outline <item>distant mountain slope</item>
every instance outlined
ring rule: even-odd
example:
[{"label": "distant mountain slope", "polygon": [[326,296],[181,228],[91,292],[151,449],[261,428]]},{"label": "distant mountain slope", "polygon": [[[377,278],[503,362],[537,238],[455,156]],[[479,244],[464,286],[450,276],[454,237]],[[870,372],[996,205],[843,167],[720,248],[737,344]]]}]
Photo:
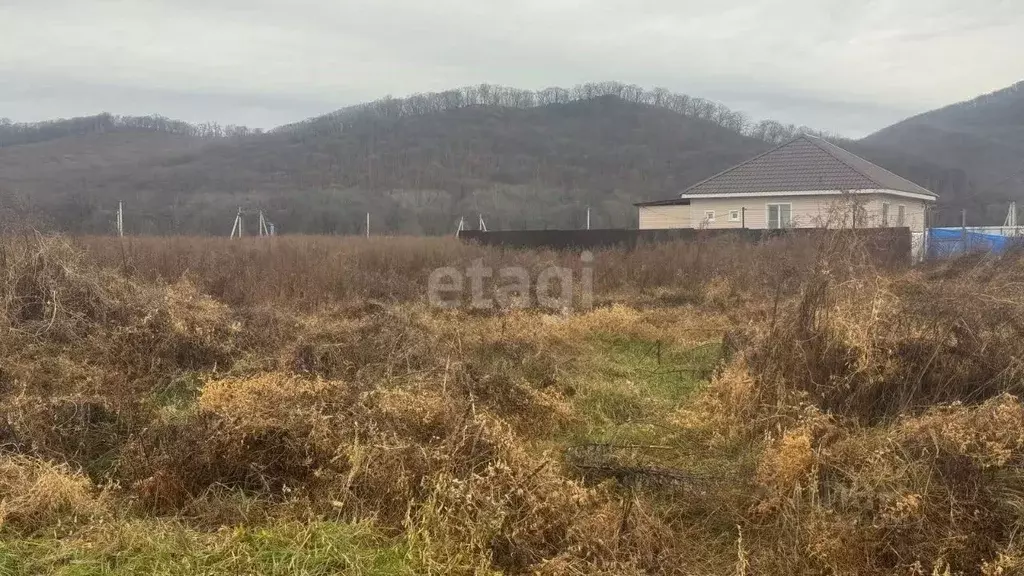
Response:
[{"label": "distant mountain slope", "polygon": [[[261,209],[284,233],[360,233],[369,211],[374,232],[449,234],[460,217],[482,216],[492,228],[581,227],[589,205],[594,227],[624,227],[636,224],[633,202],[671,197],[686,187],[809,129],[767,121],[755,122],[715,102],[660,90],[608,82],[532,91],[484,85],[398,99],[386,98],[262,133],[242,128],[187,124],[158,117],[99,116],[35,124],[0,123],[0,210],[40,214],[57,229],[85,233],[110,233],[117,200],[126,201],[126,229],[139,233],[227,233],[238,206],[252,214]],[[836,140],[843,147],[940,194],[937,223],[958,223],[961,208],[969,209],[971,223],[1000,223],[1009,199],[1024,200],[1024,171],[1013,177],[1024,165],[1024,90],[1020,86],[912,118],[858,141]]]},{"label": "distant mountain slope", "polygon": [[112,132],[85,132],[38,142],[0,148],[0,213],[0,223],[15,221],[28,221],[37,226],[56,228],[63,231],[106,233],[112,231],[115,198],[129,200],[135,196],[129,189],[118,184],[125,174],[135,174],[140,180],[153,172],[150,167],[201,149],[210,143],[209,139],[174,133],[151,131],[116,131]]},{"label": "distant mountain slope", "polygon": [[941,202],[947,220],[959,220],[959,209],[968,209],[970,220],[979,223],[999,223],[1009,200],[1024,201],[1024,81],[1013,86],[975,99],[922,114],[886,128],[861,140],[860,144],[875,150],[878,157],[900,156],[905,159],[940,166],[949,171],[960,171],[963,175],[963,185],[942,196]]},{"label": "distant mountain slope", "polygon": [[1009,87],[965,102],[952,105],[916,116],[882,130],[866,138],[868,142],[883,140],[909,128],[926,126],[950,132],[958,132],[1016,148],[1024,148],[1024,81]]},{"label": "distant mountain slope", "polygon": [[[31,198],[35,210],[47,213],[58,228],[78,232],[107,232],[117,200],[127,201],[126,227],[147,233],[186,232],[226,233],[237,205],[250,210],[263,209],[282,232],[359,233],[368,210],[378,232],[451,233],[459,216],[482,214],[492,228],[582,226],[587,205],[592,207],[594,226],[629,226],[634,222],[634,201],[670,196],[690,184],[768,148],[769,144],[706,120],[608,95],[592,99],[524,108],[479,105],[400,116],[365,114],[350,117],[335,130],[314,122],[259,136],[172,144],[167,151],[107,164],[104,160],[117,157],[121,145],[113,135],[78,137],[0,150],[0,172],[5,172],[5,155],[14,177],[0,178],[0,187],[14,188]],[[104,166],[90,165],[84,156],[63,157],[61,150],[76,148],[83,138],[93,138]]]},{"label": "distant mountain slope", "polygon": [[34,182],[52,175],[63,177],[71,176],[88,178],[112,167],[126,165],[133,166],[160,158],[181,154],[207,145],[209,141],[201,138],[180,134],[156,132],[98,132],[79,134],[23,145],[0,148],[0,182],[10,185],[22,182]]},{"label": "distant mountain slope", "polygon": [[551,187],[586,194],[628,189],[642,197],[646,194],[661,195],[681,188],[708,170],[723,167],[768,147],[766,143],[736,133],[708,121],[686,117],[657,107],[627,102],[615,97],[602,97],[591,100],[524,109],[479,106],[393,119],[369,117],[352,123],[341,133],[285,133],[235,146],[213,146],[193,162],[178,169],[234,183],[239,188],[249,187],[269,175],[276,175],[274,186],[290,188],[316,186],[353,187],[371,190],[445,190],[461,195],[494,185]]}]

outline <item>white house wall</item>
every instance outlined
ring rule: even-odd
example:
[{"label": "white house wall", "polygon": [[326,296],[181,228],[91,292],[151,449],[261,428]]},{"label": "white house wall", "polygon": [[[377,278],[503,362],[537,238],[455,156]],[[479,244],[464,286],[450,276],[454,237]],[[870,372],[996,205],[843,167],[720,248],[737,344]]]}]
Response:
[{"label": "white house wall", "polygon": [[669,206],[644,206],[639,208],[639,229],[670,229],[691,228],[690,206],[684,205],[671,205]]},{"label": "white house wall", "polygon": [[905,216],[905,225],[910,228],[912,232],[919,233],[924,231],[927,224],[926,219],[926,209],[930,202],[885,194],[877,194],[871,196],[865,206],[869,216],[869,224],[878,227],[882,227],[881,216],[883,203],[889,203],[889,217],[888,226],[897,226],[898,206],[903,205],[906,211]]},{"label": "white house wall", "polygon": [[[842,197],[835,195],[794,195],[784,196],[729,198],[691,198],[689,227],[715,229],[738,229],[744,227],[751,229],[767,229],[767,204],[791,204],[792,227],[816,227],[847,228],[851,226],[850,196]],[[881,227],[882,202],[890,203],[889,226],[896,226],[899,205],[905,206],[905,225],[915,232],[923,232],[925,225],[925,208],[930,202],[913,198],[892,195],[885,192],[868,194],[859,194],[854,197],[868,217],[865,227]],[[737,221],[730,220],[730,212],[739,212]],[[713,221],[706,218],[707,211],[714,211]]]}]

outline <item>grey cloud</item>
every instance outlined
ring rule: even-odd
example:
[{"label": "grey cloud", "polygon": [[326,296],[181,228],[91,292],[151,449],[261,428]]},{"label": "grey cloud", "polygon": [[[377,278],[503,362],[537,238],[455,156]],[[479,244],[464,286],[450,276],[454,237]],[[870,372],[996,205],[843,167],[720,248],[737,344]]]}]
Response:
[{"label": "grey cloud", "polygon": [[26,120],[97,112],[136,113],[145,109],[190,120],[212,120],[268,127],[388,94],[398,95],[484,82],[536,88],[610,78],[719,100],[756,118],[768,117],[859,136],[911,114],[1009,85],[1024,76],[1024,62],[1005,55],[1021,53],[1024,6],[1009,0],[976,1],[966,6],[961,0],[761,0],[708,2],[703,0],[521,0],[514,4],[467,0],[382,0],[361,2],[330,0],[142,0],[127,2],[104,0],[5,0],[0,7],[0,115]]},{"label": "grey cloud", "polygon": [[[328,100],[239,92],[207,92],[182,89],[158,89],[90,83],[31,75],[26,77],[0,79],[0,115],[24,121],[34,121],[91,114],[103,111],[127,115],[146,115],[157,114],[196,123],[216,121],[224,125],[232,124],[268,128],[337,109],[336,100]],[[357,95],[339,96],[340,99],[359,100]]]}]

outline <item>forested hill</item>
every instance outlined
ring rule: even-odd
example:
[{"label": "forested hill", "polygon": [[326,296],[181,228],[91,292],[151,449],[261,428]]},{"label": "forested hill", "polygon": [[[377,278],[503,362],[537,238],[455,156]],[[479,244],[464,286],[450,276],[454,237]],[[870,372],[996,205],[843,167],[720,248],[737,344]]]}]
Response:
[{"label": "forested hill", "polygon": [[450,111],[463,108],[484,107],[524,109],[588,101],[609,97],[631,103],[647,105],[668,110],[687,117],[711,122],[734,132],[771,143],[781,143],[801,133],[816,132],[809,127],[784,124],[770,119],[755,121],[742,112],[733,110],[720,103],[659,88],[647,90],[639,86],[613,82],[582,83],[571,88],[553,87],[537,91],[490,85],[469,86],[440,92],[417,94],[404,98],[387,97],[371,102],[345,108],[335,112],[278,128],[275,132],[322,135],[342,131],[347,125],[373,118],[398,118]]},{"label": "forested hill", "polygon": [[766,121],[752,126],[742,115],[704,100],[658,91],[633,93],[630,87],[608,84],[555,92],[551,103],[543,95],[488,86],[464,89],[454,105],[439,104],[452,93],[383,100],[262,134],[210,139],[163,132],[140,134],[121,132],[79,134],[42,143],[0,149],[0,188],[6,190],[7,203],[45,215],[52,226],[75,232],[109,232],[117,200],[126,201],[128,230],[149,233],[226,233],[238,205],[250,212],[262,208],[282,232],[358,233],[370,211],[376,231],[435,234],[452,232],[459,217],[482,214],[492,227],[572,227],[582,225],[588,205],[595,226],[631,226],[635,221],[634,201],[670,196],[688,185],[770,147],[766,140],[789,138],[798,128]]},{"label": "forested hill", "polygon": [[958,221],[960,208],[968,209],[970,221],[985,223],[1000,223],[1010,200],[1024,201],[1024,81],[1002,90],[916,116],[886,128],[861,140],[862,145],[874,149],[881,157],[890,154],[913,157],[919,162],[928,162],[945,167],[962,181],[959,189],[943,195],[942,204],[947,210],[947,220]]},{"label": "forested hill", "polygon": [[[187,124],[158,117],[121,117],[108,115],[39,124],[0,123],[0,211],[34,215],[34,222],[71,232],[105,233],[112,230],[117,200],[125,200],[128,232],[227,234],[238,206],[253,214],[261,208],[283,233],[359,233],[371,211],[374,231],[386,233],[438,234],[451,232],[461,215],[472,220],[480,213],[492,228],[582,227],[587,206],[591,206],[594,227],[622,227],[635,225],[634,201],[670,197],[694,183],[808,129],[766,120],[756,122],[726,107],[700,98],[609,82],[534,92],[494,86],[478,86],[400,99],[386,98],[263,133],[245,128]],[[925,144],[892,137],[905,131],[889,129],[858,142],[839,142],[855,152],[938,192],[949,213],[965,203],[990,209],[977,183],[994,170],[954,154],[933,153]],[[1015,129],[1008,124],[1005,146],[1012,146]]]}]

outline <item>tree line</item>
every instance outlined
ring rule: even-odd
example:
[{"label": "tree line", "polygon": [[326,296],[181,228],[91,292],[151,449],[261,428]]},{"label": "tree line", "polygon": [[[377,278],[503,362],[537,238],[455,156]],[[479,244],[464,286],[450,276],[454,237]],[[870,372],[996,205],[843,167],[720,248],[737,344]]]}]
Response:
[{"label": "tree line", "polygon": [[[480,106],[526,109],[613,96],[629,102],[664,108],[688,117],[709,121],[737,133],[771,143],[781,143],[801,133],[808,133],[835,137],[807,127],[770,120],[754,121],[746,114],[714,101],[674,92],[662,87],[647,89],[637,85],[613,81],[582,83],[570,88],[550,87],[540,90],[529,90],[497,85],[484,84],[428,93],[418,93],[402,98],[386,97],[370,102],[347,107],[331,113],[274,129],[278,133],[310,133],[320,136],[343,131],[354,122],[383,118],[394,119]],[[0,118],[0,147],[28,144],[74,135],[120,131],[148,131],[212,139],[257,136],[263,134],[263,129],[234,125],[222,125],[216,122],[191,123],[158,115],[131,116],[102,113],[97,115],[39,122],[15,122],[7,118]]]},{"label": "tree line", "polygon": [[171,119],[159,115],[141,116],[128,116],[102,113],[97,115],[30,123],[15,122],[7,118],[0,118],[0,147],[37,143],[69,136],[97,133],[132,131],[156,132],[211,139],[243,137],[262,134],[263,130],[234,125],[221,125],[217,122],[193,123]]},{"label": "tree line", "polygon": [[662,87],[647,89],[637,85],[608,81],[579,84],[571,88],[551,87],[536,91],[504,86],[485,84],[429,93],[419,93],[403,98],[386,97],[370,102],[341,109],[333,113],[277,128],[275,132],[321,136],[350,129],[354,123],[377,118],[396,119],[411,116],[444,112],[463,108],[484,106],[523,109],[576,102],[611,96],[630,102],[664,108],[688,117],[709,121],[740,134],[775,144],[784,142],[802,133],[833,137],[839,137],[806,127],[769,120],[754,121],[745,113],[733,110],[723,104],[706,99],[674,92]]}]

